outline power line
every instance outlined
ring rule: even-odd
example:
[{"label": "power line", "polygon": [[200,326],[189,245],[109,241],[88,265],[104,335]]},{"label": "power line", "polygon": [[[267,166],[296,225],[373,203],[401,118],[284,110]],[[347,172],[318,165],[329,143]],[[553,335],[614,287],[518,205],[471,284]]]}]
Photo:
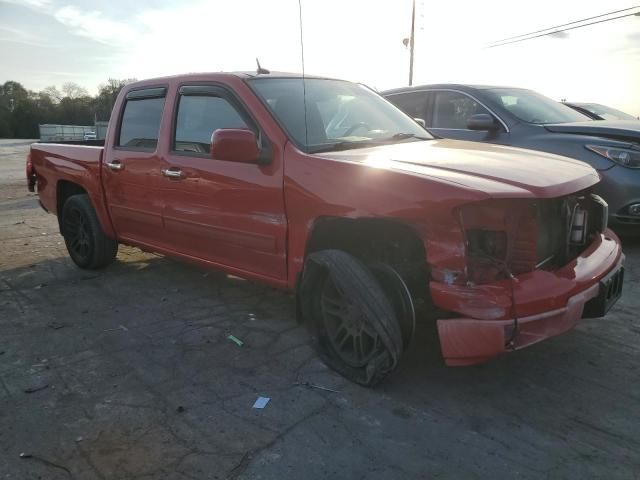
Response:
[{"label": "power line", "polygon": [[491,42],[491,44],[499,43],[504,42],[510,40],[532,35],[550,30],[568,26],[607,16],[613,15],[619,13],[626,11],[633,10],[639,8],[640,6],[635,6],[633,7],[627,8],[606,13],[591,17],[585,18],[581,20],[574,21],[567,23],[550,27],[543,29],[531,32],[524,34],[514,36],[501,39]]},{"label": "power line", "polygon": [[524,38],[516,39],[511,41],[489,45],[485,48],[493,48],[503,46],[514,43],[516,43],[541,37],[555,34],[589,26],[593,25],[607,22],[627,17],[634,16],[638,15],[638,13],[633,13],[606,19],[601,20],[563,29],[550,31],[548,32]]}]

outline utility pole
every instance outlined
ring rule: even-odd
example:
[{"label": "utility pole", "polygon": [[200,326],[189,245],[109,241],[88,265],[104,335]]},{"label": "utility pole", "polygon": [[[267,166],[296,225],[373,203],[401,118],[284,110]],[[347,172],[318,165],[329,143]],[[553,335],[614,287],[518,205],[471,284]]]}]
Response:
[{"label": "utility pole", "polygon": [[410,56],[409,71],[409,86],[412,86],[413,80],[413,73],[414,51],[414,44],[415,22],[415,12],[416,4],[415,0],[413,0],[412,5],[411,28],[411,33],[409,41]]}]

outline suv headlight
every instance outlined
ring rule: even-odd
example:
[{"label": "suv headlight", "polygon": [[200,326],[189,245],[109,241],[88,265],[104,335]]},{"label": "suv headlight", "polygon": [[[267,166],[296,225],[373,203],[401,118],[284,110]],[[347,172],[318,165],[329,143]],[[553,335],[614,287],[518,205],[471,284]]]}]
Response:
[{"label": "suv headlight", "polygon": [[630,168],[640,168],[640,151],[637,150],[615,147],[592,145],[586,145],[585,147],[590,150],[623,166]]}]

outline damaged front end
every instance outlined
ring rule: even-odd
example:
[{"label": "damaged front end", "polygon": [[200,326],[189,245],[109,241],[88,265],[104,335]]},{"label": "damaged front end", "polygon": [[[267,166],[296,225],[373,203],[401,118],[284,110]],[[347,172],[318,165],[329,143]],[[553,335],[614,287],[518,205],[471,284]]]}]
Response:
[{"label": "damaged front end", "polygon": [[464,244],[464,270],[444,281],[435,277],[430,286],[433,303],[457,317],[437,320],[443,355],[449,365],[466,365],[480,362],[506,351],[523,347],[568,330],[582,317],[585,306],[599,298],[601,291],[600,279],[613,270],[621,272],[605,308],[610,307],[620,295],[623,271],[621,266],[622,256],[619,241],[606,225],[608,215],[606,202],[593,193],[587,191],[554,199],[511,199],[489,200],[461,206],[456,213]]},{"label": "damaged front end", "polygon": [[550,270],[560,267],[579,255],[596,236],[606,230],[608,214],[606,202],[595,194],[587,193],[554,199],[524,200],[494,200],[467,205],[459,209],[458,216],[465,240],[466,280],[472,284],[481,284],[533,271],[539,268]]}]

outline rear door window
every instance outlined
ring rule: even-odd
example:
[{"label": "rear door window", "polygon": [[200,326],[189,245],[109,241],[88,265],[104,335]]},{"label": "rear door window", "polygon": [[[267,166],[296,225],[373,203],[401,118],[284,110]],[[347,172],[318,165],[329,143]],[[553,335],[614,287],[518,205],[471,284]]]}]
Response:
[{"label": "rear door window", "polygon": [[123,112],[118,143],[120,147],[148,150],[155,150],[157,144],[165,97],[155,97],[153,98],[143,98],[127,100]]},{"label": "rear door window", "polygon": [[467,122],[474,114],[491,114],[488,110],[469,96],[456,92],[440,91],[435,93],[435,98],[433,108],[432,128],[457,129],[467,129]]}]

